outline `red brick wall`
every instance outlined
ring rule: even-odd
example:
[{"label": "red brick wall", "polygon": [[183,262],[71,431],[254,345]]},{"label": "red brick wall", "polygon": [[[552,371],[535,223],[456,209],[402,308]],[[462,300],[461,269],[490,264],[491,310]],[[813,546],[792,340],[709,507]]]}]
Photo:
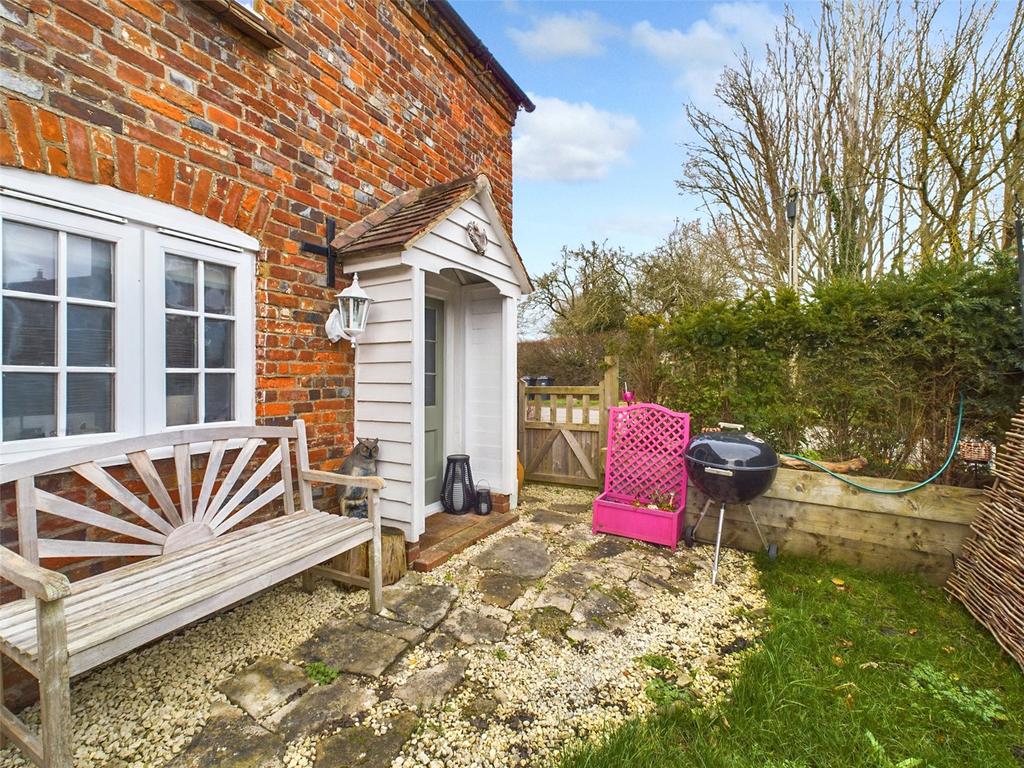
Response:
[{"label": "red brick wall", "polygon": [[4,68],[10,70],[0,92],[0,163],[112,186],[187,208],[254,235],[263,247],[258,266],[257,325],[257,414],[262,423],[302,416],[310,426],[311,461],[329,468],[335,466],[352,438],[352,400],[341,396],[342,387],[352,387],[352,350],[348,344],[329,344],[322,330],[335,290],[326,286],[324,260],[299,252],[300,241],[322,241],[325,216],[352,222],[405,189],[438,183],[478,170],[488,174],[507,225],[511,218],[511,127],[515,108],[490,81],[471,79],[466,66],[478,67],[452,46],[454,38],[430,23],[410,3],[367,0],[266,0],[261,9],[285,45],[269,51],[194,3],[180,0],[0,0]]},{"label": "red brick wall", "polygon": [[[511,131],[516,105],[463,51],[459,40],[419,3],[401,0],[264,0],[261,10],[285,45],[270,51],[190,0],[0,0],[0,164],[107,185],[189,209],[255,236],[262,244],[257,267],[257,419],[262,423],[285,423],[300,415],[309,425],[311,463],[321,468],[336,469],[353,438],[353,354],[350,345],[328,343],[323,328],[338,286],[326,286],[324,261],[299,251],[301,241],[323,242],[325,217],[338,218],[342,227],[408,188],[432,185],[480,170],[490,177],[498,206],[511,232]],[[2,544],[17,548],[11,487],[2,494]],[[101,566],[90,563],[71,571],[76,577]]]}]

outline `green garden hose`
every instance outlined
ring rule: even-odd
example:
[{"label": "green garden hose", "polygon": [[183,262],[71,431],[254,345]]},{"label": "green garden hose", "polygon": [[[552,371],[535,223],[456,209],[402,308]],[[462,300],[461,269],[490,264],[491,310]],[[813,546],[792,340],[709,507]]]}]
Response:
[{"label": "green garden hose", "polygon": [[941,468],[928,478],[909,487],[901,489],[882,489],[869,487],[841,475],[804,456],[792,454],[782,454],[785,456],[802,461],[821,470],[845,483],[861,490],[877,494],[890,495],[901,495],[915,491],[929,484],[938,478],[949,466],[955,456],[960,436],[964,412],[964,398],[962,392],[959,397],[959,411],[956,429],[949,453]]}]

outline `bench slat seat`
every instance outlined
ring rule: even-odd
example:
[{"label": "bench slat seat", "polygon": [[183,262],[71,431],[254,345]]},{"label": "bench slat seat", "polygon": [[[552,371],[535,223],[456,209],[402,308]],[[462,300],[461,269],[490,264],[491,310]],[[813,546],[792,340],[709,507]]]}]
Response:
[{"label": "bench slat seat", "polygon": [[[360,543],[371,540],[373,534],[371,522],[315,511],[284,516],[220,537],[191,549],[150,559],[122,569],[73,583],[71,595],[65,599],[70,674],[74,676],[150,641],[174,631],[300,573]],[[25,599],[0,606],[0,636],[8,655],[35,663],[38,657],[34,599]]]}]

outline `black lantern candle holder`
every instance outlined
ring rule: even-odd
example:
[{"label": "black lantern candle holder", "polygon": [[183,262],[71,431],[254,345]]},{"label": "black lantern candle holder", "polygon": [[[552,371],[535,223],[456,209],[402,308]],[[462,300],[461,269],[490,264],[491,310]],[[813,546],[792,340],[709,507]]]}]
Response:
[{"label": "black lantern candle holder", "polygon": [[476,493],[473,482],[469,456],[465,454],[454,454],[448,456],[442,486],[441,502],[444,510],[449,513],[460,515],[466,514],[472,509],[476,502]]},{"label": "black lantern candle holder", "polygon": [[488,515],[493,511],[493,504],[490,487],[488,483],[484,481],[480,481],[477,486],[476,495],[476,514],[483,516]]}]

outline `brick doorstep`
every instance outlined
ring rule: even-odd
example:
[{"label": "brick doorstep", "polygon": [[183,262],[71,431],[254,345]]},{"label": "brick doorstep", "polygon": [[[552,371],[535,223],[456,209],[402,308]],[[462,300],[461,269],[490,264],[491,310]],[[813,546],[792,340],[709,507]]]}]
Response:
[{"label": "brick doorstep", "polygon": [[506,514],[495,514],[482,518],[478,518],[479,522],[462,528],[453,534],[430,546],[422,549],[412,564],[413,569],[419,572],[428,572],[440,566],[454,556],[493,533],[519,520],[518,514]]}]

